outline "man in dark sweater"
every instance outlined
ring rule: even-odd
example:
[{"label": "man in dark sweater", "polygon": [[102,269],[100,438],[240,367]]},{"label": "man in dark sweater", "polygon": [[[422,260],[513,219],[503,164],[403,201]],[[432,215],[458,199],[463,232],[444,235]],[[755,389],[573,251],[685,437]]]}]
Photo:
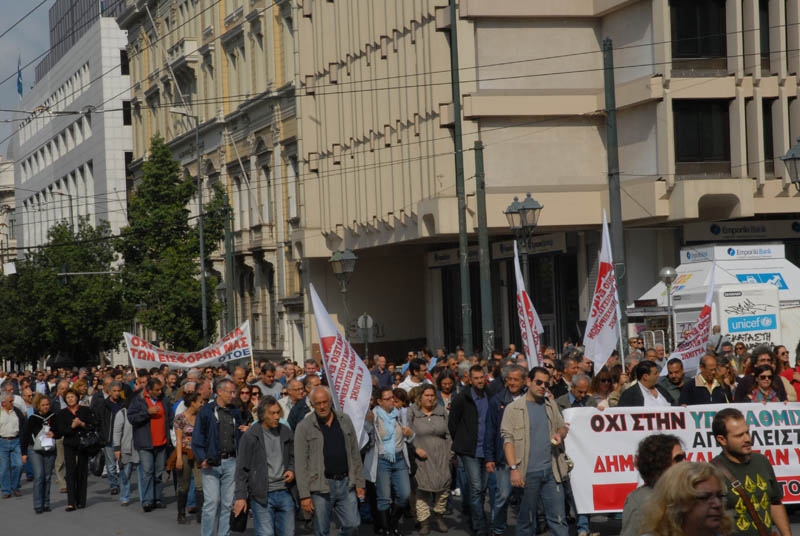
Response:
[{"label": "man in dark sweater", "polygon": [[476,536],[487,535],[488,527],[484,507],[485,497],[488,480],[488,475],[485,465],[485,426],[490,402],[485,391],[485,372],[480,365],[474,365],[469,369],[470,387],[464,389],[453,399],[448,421],[448,428],[453,441],[452,448],[466,473],[470,508],[471,525]]}]

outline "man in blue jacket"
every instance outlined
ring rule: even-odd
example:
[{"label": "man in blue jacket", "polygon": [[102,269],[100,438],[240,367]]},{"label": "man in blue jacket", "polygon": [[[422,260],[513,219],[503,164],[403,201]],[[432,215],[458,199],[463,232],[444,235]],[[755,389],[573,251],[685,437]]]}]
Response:
[{"label": "man in blue jacket", "polygon": [[142,507],[145,512],[150,512],[154,508],[165,508],[162,498],[162,487],[159,476],[164,472],[166,453],[170,439],[169,431],[172,427],[172,416],[171,405],[163,400],[163,384],[157,377],[149,377],[145,389],[131,401],[128,411],[127,417],[133,428],[133,438],[134,448],[138,451],[142,472]]},{"label": "man in blue jacket", "polygon": [[495,475],[495,485],[491,518],[491,530],[493,534],[503,534],[506,528],[508,504],[512,489],[510,481],[510,471],[505,458],[503,443],[503,439],[500,433],[500,427],[506,406],[525,394],[525,369],[519,365],[511,365],[503,371],[506,387],[490,399],[485,434],[484,446],[486,471]]},{"label": "man in blue jacket", "polygon": [[235,396],[236,388],[232,380],[226,378],[219,381],[216,386],[216,400],[204,405],[198,413],[192,439],[192,449],[196,462],[200,464],[202,473],[202,484],[204,496],[201,532],[201,536],[228,536],[230,531],[230,513],[233,505],[237,447],[241,434],[246,428],[240,411],[232,405]]}]

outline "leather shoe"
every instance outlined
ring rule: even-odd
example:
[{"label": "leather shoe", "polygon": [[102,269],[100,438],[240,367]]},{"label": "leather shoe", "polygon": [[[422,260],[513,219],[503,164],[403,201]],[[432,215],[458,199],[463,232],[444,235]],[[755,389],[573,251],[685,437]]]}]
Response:
[{"label": "leather shoe", "polygon": [[71,512],[75,511],[75,507],[70,505],[65,508],[66,513],[67,512]]},{"label": "leather shoe", "polygon": [[14,496],[17,497],[22,497],[22,492],[19,490],[15,490],[13,493]]},{"label": "leather shoe", "polygon": [[153,510],[153,506],[149,504],[142,506],[144,512],[147,513],[151,512]]}]

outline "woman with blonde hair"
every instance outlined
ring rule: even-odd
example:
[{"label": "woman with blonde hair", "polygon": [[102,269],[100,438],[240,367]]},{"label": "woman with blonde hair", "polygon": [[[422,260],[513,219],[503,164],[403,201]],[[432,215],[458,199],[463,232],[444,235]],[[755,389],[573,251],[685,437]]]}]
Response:
[{"label": "woman with blonde hair", "polygon": [[723,476],[718,469],[709,463],[695,462],[685,462],[674,465],[663,474],[656,484],[653,495],[646,507],[641,530],[648,536],[725,536],[731,534],[733,527],[733,521],[725,511],[725,502],[727,494]]}]

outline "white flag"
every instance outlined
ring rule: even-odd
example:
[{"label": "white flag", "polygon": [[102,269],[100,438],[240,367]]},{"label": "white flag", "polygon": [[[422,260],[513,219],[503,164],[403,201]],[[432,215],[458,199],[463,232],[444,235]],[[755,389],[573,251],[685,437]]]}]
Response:
[{"label": "white flag", "polygon": [[352,421],[361,447],[369,440],[363,429],[370,402],[372,387],[372,380],[369,369],[335,326],[314,288],[310,284],[310,293],[319,337],[323,365],[332,393],[334,407],[348,415]]},{"label": "white flag", "polygon": [[530,370],[534,365],[532,356],[536,356],[537,362],[541,367],[542,361],[542,357],[540,343],[540,334],[544,331],[538,315],[525,288],[524,281],[519,263],[517,243],[514,240],[514,263],[516,279],[517,292],[516,294],[518,315],[521,335],[525,350],[526,361]]},{"label": "white flag", "polygon": [[594,362],[594,370],[597,374],[607,361],[619,339],[619,328],[618,323],[621,316],[609,234],[605,210],[603,216],[602,243],[599,257],[598,274],[589,316],[584,337],[585,355]]},{"label": "white flag", "polygon": [[[687,336],[670,355],[670,359],[674,357],[680,358],[683,363],[685,377],[690,378],[694,377],[698,371],[701,358],[706,354],[711,325],[711,314],[713,293],[715,281],[715,264],[712,265],[704,306],[701,310],[695,323],[688,332]],[[661,371],[662,376],[668,374],[666,365]]]}]

